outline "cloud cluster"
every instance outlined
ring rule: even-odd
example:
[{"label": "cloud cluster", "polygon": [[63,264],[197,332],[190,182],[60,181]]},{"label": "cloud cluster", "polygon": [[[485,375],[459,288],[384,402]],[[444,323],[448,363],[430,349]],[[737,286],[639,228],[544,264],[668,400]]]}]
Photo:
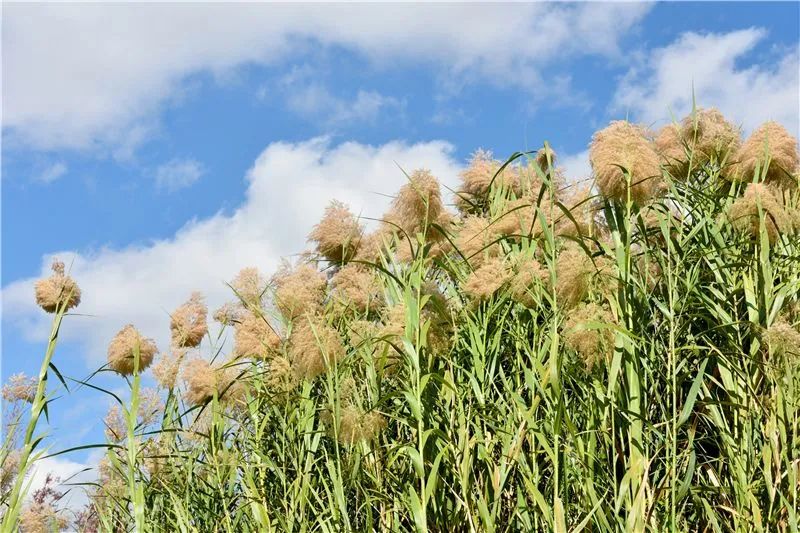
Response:
[{"label": "cloud cluster", "polygon": [[800,100],[798,72],[799,55],[797,45],[786,51],[771,64],[761,62],[744,67],[740,64],[766,36],[766,30],[755,28],[725,33],[685,33],[668,46],[652,50],[645,54],[641,63],[630,70],[617,89],[613,102],[613,109],[619,113],[631,111],[636,119],[647,124],[662,125],[671,119],[670,111],[678,120],[692,110],[692,89],[698,104],[705,107],[715,107],[750,131],[766,120],[776,120],[797,134],[800,114]]},{"label": "cloud cluster", "polygon": [[[330,200],[339,199],[364,216],[380,217],[391,199],[379,193],[394,193],[407,180],[402,170],[427,167],[448,186],[455,187],[459,167],[453,156],[453,147],[442,141],[414,144],[392,142],[378,147],[349,142],[334,146],[324,137],[297,144],[273,143],[263,151],[247,174],[248,187],[244,203],[231,214],[219,213],[209,218],[189,222],[171,238],[120,249],[104,249],[89,253],[61,252],[43,257],[42,274],[46,274],[53,255],[61,257],[82,289],[81,314],[91,315],[71,317],[62,330],[61,339],[81,343],[86,348],[91,368],[104,362],[107,343],[123,325],[133,322],[144,335],[155,338],[159,346],[167,348],[169,335],[169,313],[195,290],[203,290],[212,309],[232,297],[226,284],[242,267],[255,266],[267,273],[274,271],[282,257],[302,251],[302,243]],[[1,294],[4,319],[17,328],[30,340],[44,340],[49,331],[49,318],[34,304],[32,279],[23,279],[6,286]]]},{"label": "cloud cluster", "polygon": [[[546,90],[549,85],[541,80],[540,68],[573,55],[617,55],[619,39],[651,9],[648,4],[467,4],[374,5],[328,4],[313,7],[289,4],[146,4],[9,4],[4,8],[3,29],[4,127],[12,133],[10,139],[43,149],[106,147],[125,155],[158,127],[158,111],[167,103],[180,98],[190,76],[205,72],[219,77],[244,64],[275,65],[317,47],[341,47],[362,56],[376,68],[394,68],[403,63],[431,65],[447,80],[480,78],[496,83],[516,83],[531,91]],[[369,110],[382,103],[366,92],[355,100],[359,108]]]},{"label": "cloud cluster", "polygon": [[176,158],[158,167],[155,173],[156,187],[160,190],[164,190],[168,192],[174,192],[189,187],[198,181],[201,176],[205,173],[205,169],[198,161],[191,159],[180,159]]}]

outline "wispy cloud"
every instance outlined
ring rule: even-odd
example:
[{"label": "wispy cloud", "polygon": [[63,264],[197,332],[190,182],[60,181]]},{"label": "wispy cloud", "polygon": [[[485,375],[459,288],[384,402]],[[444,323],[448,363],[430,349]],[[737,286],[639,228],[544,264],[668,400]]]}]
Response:
[{"label": "wispy cloud", "polygon": [[37,174],[32,178],[34,182],[45,184],[49,184],[56,181],[67,173],[68,169],[67,165],[61,161],[48,166],[42,171]]},{"label": "wispy cloud", "polygon": [[[104,148],[127,156],[158,127],[160,110],[181,90],[189,76],[203,71],[218,75],[247,64],[271,65],[315,47],[342,47],[366,59],[365,67],[413,64],[431,67],[443,80],[483,80],[492,83],[516,84],[529,90],[548,89],[538,72],[545,66],[574,56],[599,55],[607,57],[619,55],[618,40],[646,14],[651,4],[635,3],[603,4],[532,3],[528,4],[465,4],[377,5],[327,4],[310,9],[304,5],[282,4],[193,5],[185,4],[9,4],[4,11],[4,128],[13,133],[7,138],[39,149],[81,149]],[[363,116],[388,103],[368,90],[333,116]]]},{"label": "wispy cloud", "polygon": [[174,192],[191,186],[198,181],[205,172],[203,165],[192,159],[174,159],[156,168],[155,177],[156,185],[159,190],[164,190],[168,192]]},{"label": "wispy cloud", "polygon": [[685,33],[668,46],[653,50],[645,54],[640,64],[630,70],[619,86],[613,101],[613,109],[620,113],[631,111],[636,119],[649,124],[662,124],[670,120],[671,111],[678,119],[691,111],[693,90],[698,104],[705,107],[717,107],[730,118],[742,124],[746,130],[751,130],[767,119],[777,120],[797,134],[800,114],[800,102],[798,98],[798,47],[794,47],[771,64],[757,64],[745,67],[737,65],[739,61],[756,47],[766,36],[766,31],[757,27],[726,33]]}]

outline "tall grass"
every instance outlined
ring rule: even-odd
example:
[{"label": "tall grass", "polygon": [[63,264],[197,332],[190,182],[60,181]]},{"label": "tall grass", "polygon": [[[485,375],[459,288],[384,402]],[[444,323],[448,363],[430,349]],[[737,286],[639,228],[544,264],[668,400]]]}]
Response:
[{"label": "tall grass", "polygon": [[[240,313],[216,336],[205,337],[217,355],[212,391],[201,401],[187,403],[182,382],[164,389],[164,410],[156,426],[137,419],[140,371],[134,372],[125,443],[109,446],[109,461],[80,527],[87,531],[575,531],[797,531],[800,482],[800,332],[800,248],[797,185],[777,189],[784,212],[756,201],[754,218],[743,226],[729,216],[750,182],[770,182],[770,150],[746,179],[732,179],[740,153],[696,154],[684,137],[687,164],[680,171],[662,158],[649,201],[642,201],[630,160],[618,159],[625,195],[570,195],[549,151],[516,155],[503,165],[483,159],[472,164],[490,177],[481,193],[460,194],[457,220],[442,212],[426,175],[412,174],[377,234],[385,239],[378,258],[362,253],[367,239],[359,230],[343,239],[335,260],[313,259],[331,283],[321,298],[290,319],[279,293],[286,279],[276,278],[253,300],[236,287]],[[231,329],[240,335],[248,312],[278,332],[278,343],[262,331],[263,351],[229,358]],[[376,305],[357,306],[336,281],[340,271],[355,264],[377,279]],[[17,523],[21,475],[9,499],[4,499],[4,532]],[[324,370],[315,375],[298,372],[298,360],[315,356]],[[299,352],[302,321],[311,316],[313,342]],[[485,222],[481,233],[466,235],[469,216]],[[535,265],[539,274],[523,281],[524,272]],[[773,231],[781,215],[793,221]],[[505,222],[516,217],[521,222],[511,232]]]}]

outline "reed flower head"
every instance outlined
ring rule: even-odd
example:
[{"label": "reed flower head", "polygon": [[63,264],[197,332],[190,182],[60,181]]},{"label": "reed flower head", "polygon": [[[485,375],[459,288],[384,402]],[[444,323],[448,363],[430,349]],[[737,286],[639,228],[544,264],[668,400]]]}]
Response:
[{"label": "reed flower head", "polygon": [[121,329],[109,344],[107,356],[109,367],[121,375],[130,375],[134,373],[135,359],[137,352],[139,357],[138,372],[142,372],[150,366],[157,351],[157,347],[151,339],[142,337],[133,325],[128,324]]},{"label": "reed flower head", "polygon": [[11,487],[19,471],[21,455],[19,450],[11,450],[3,456],[2,463],[0,466],[0,495],[4,496]]},{"label": "reed flower head", "polygon": [[383,290],[380,280],[372,268],[358,263],[351,263],[341,268],[332,278],[333,296],[338,304],[346,308],[352,308],[361,313],[372,311],[380,308],[383,304]]},{"label": "reed flower head", "polygon": [[722,163],[731,154],[736,152],[741,144],[739,128],[728,122],[716,108],[698,109],[694,113],[687,116],[678,124],[669,124],[660,130],[655,140],[657,150],[665,164],[676,178],[687,177],[690,161],[693,168],[701,167],[712,161]]},{"label": "reed flower head", "polygon": [[54,259],[52,266],[53,273],[50,277],[38,280],[35,284],[35,293],[36,303],[44,310],[49,313],[55,313],[62,305],[65,311],[76,307],[80,304],[81,296],[81,291],[76,282],[69,276],[65,275],[64,267],[64,263]]},{"label": "reed flower head", "polygon": [[68,526],[69,522],[54,506],[51,502],[42,502],[32,501],[25,506],[19,516],[19,530],[25,533],[46,533],[56,531],[61,531]]},{"label": "reed flower head", "polygon": [[547,172],[555,169],[555,163],[557,155],[555,151],[548,145],[541,148],[536,152],[535,159],[536,163],[541,170],[546,173]]},{"label": "reed flower head", "polygon": [[[374,441],[386,426],[385,418],[379,413],[375,411],[364,412],[355,405],[347,405],[340,408],[340,416],[338,426],[338,440],[343,444],[347,446],[351,446],[360,442],[370,442]],[[326,418],[329,425],[333,425],[328,411]]]},{"label": "reed flower head", "polygon": [[38,383],[36,378],[26,376],[23,372],[11,376],[2,389],[2,399],[10,403],[17,401],[21,401],[29,403],[33,403]]},{"label": "reed flower head", "polygon": [[600,258],[596,267],[591,257],[581,248],[577,246],[568,246],[559,254],[556,265],[557,279],[555,289],[556,295],[564,309],[570,309],[586,298],[593,283],[595,276],[605,275],[605,262]]},{"label": "reed flower head", "polygon": [[165,389],[170,390],[174,388],[178,374],[180,373],[180,369],[188,350],[184,348],[177,348],[173,347],[171,352],[163,352],[151,369],[154,377],[160,386]]},{"label": "reed flower head", "polygon": [[231,283],[231,286],[244,306],[250,307],[261,308],[263,303],[263,297],[266,291],[267,283],[257,268],[253,267],[249,267],[241,270]]},{"label": "reed flower head", "polygon": [[[139,429],[152,425],[159,419],[160,414],[163,410],[163,403],[157,391],[153,389],[145,388],[140,391],[139,401],[136,426]],[[110,442],[119,442],[123,440],[127,437],[127,423],[119,404],[115,404],[110,407],[104,420],[106,436]]]},{"label": "reed flower head", "polygon": [[606,327],[596,328],[597,325],[615,324],[614,315],[606,308],[595,303],[581,304],[571,314],[565,325],[565,343],[575,350],[589,370],[598,362],[609,359],[614,347],[614,330]]},{"label": "reed flower head", "polygon": [[313,314],[321,309],[325,294],[327,283],[325,276],[309,264],[302,264],[293,269],[286,264],[277,274],[274,279],[276,288],[275,295],[275,304],[285,318],[290,320],[307,313]]},{"label": "reed flower head", "polygon": [[325,372],[345,356],[345,349],[341,337],[336,329],[326,323],[319,317],[300,319],[294,324],[288,340],[288,352],[296,375],[300,378],[312,379]]},{"label": "reed flower head", "polygon": [[790,355],[794,356],[800,362],[800,331],[790,325],[787,321],[780,319],[772,324],[772,325],[764,331],[763,338],[772,353],[777,356]]},{"label": "reed flower head", "polygon": [[298,383],[298,379],[292,367],[291,360],[281,355],[274,357],[269,361],[265,379],[265,385],[270,389],[277,392],[287,392],[293,389]]},{"label": "reed flower head", "polygon": [[182,375],[187,387],[184,397],[189,404],[194,406],[201,405],[211,400],[218,392],[218,376],[217,372],[207,360],[198,358],[188,361],[184,366]]},{"label": "reed flower head", "polygon": [[497,257],[489,260],[472,272],[462,286],[463,292],[477,302],[488,300],[505,284],[509,277],[509,273],[502,257]]},{"label": "reed flower head", "polygon": [[240,305],[229,303],[225,303],[216,310],[213,315],[213,319],[224,326],[230,325],[240,321],[244,313],[244,309]]},{"label": "reed flower head", "polygon": [[273,327],[261,313],[246,313],[234,327],[235,356],[239,358],[252,357],[263,359],[273,355],[280,346],[281,339]]},{"label": "reed flower head", "polygon": [[469,262],[473,267],[478,268],[485,260],[500,255],[501,249],[497,241],[500,236],[492,225],[490,220],[484,217],[470,215],[465,218],[455,238],[454,243],[456,247]]},{"label": "reed flower head", "polygon": [[549,279],[549,274],[547,270],[542,267],[537,260],[527,259],[518,259],[515,263],[512,276],[509,283],[509,289],[511,297],[514,301],[526,307],[531,308],[535,306],[537,302],[537,287],[539,287]]},{"label": "reed flower head", "polygon": [[411,175],[408,182],[402,186],[394,200],[386,219],[401,227],[406,234],[412,237],[420,231],[427,233],[428,227],[433,223],[437,222],[445,209],[442,200],[439,182],[428,170],[416,170]]},{"label": "reed flower head", "polygon": [[495,187],[502,186],[512,190],[519,195],[520,191],[520,178],[518,170],[514,165],[506,165],[501,172],[502,163],[493,158],[491,151],[478,150],[472,155],[469,165],[460,175],[461,183],[458,205],[462,211],[469,211],[470,202],[481,203],[484,196],[488,194],[490,186]]},{"label": "reed flower head", "polygon": [[390,226],[383,224],[379,228],[374,231],[363,236],[359,243],[354,259],[374,263],[378,262],[386,248],[387,243],[391,241],[392,232]]},{"label": "reed flower head", "polygon": [[642,127],[625,121],[614,121],[607,127],[594,135],[589,152],[590,161],[599,190],[605,198],[623,202],[627,200],[629,190],[631,199],[638,203],[643,203],[658,193],[663,185],[658,155],[653,144]]},{"label": "reed flower head", "polygon": [[321,221],[314,227],[309,235],[309,241],[314,242],[318,253],[327,260],[336,263],[347,262],[353,257],[357,250],[363,230],[356,217],[345,204],[338,201],[333,201],[326,209]]},{"label": "reed flower head", "polygon": [[[779,123],[772,121],[768,121],[755,130],[740,148],[736,155],[736,165],[731,175],[735,180],[748,182],[752,181],[758,168],[760,175],[764,175],[764,182],[783,188],[797,188],[798,180],[795,174],[800,166],[800,155],[798,151],[798,141]],[[768,164],[766,171],[763,167]]]},{"label": "reed flower head", "polygon": [[770,243],[774,243],[780,236],[793,230],[793,220],[786,212],[780,198],[771,187],[762,183],[749,183],[746,188],[744,195],[733,202],[729,208],[727,215],[736,230],[750,235],[754,238],[758,238],[760,230],[759,206],[763,214],[765,229]]},{"label": "reed flower head", "polygon": [[177,308],[172,314],[170,326],[171,330],[172,342],[173,346],[188,348],[197,347],[201,342],[208,330],[207,319],[207,315],[208,311],[202,296],[199,292],[194,292],[191,296],[189,300]]}]

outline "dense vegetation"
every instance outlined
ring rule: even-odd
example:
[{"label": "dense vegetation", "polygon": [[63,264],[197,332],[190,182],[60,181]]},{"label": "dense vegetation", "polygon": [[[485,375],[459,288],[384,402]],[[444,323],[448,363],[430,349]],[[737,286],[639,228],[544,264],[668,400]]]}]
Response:
[{"label": "dense vegetation", "polygon": [[[565,179],[549,146],[499,162],[479,151],[464,172],[453,208],[446,206],[438,180],[423,169],[412,174],[372,233],[342,204],[333,202],[309,237],[314,249],[268,278],[249,267],[231,282],[232,302],[213,314],[222,327],[209,334],[202,296],[195,294],[171,316],[172,346],[163,352],[129,325],[110,343],[107,371],[118,372],[131,386],[131,401],[114,408],[107,417],[108,450],[87,508],[75,520],[82,531],[525,531],[797,531],[800,484],[800,225],[797,141],[775,122],[763,125],[746,139],[715,110],[699,110],[652,136],[642,127],[620,121],[595,134],[590,150],[593,178],[585,183]],[[81,301],[78,285],[57,264],[53,276],[37,284],[36,299],[54,318],[53,334],[38,381],[19,377],[3,391],[8,405],[31,405],[3,447],[3,531],[48,531],[67,523],[50,493],[25,501],[23,477],[37,454],[36,424],[54,386],[50,369],[61,319]],[[156,392],[141,387],[144,370],[152,371],[160,386]],[[216,357],[210,361],[195,356],[198,345],[209,342]]]}]

